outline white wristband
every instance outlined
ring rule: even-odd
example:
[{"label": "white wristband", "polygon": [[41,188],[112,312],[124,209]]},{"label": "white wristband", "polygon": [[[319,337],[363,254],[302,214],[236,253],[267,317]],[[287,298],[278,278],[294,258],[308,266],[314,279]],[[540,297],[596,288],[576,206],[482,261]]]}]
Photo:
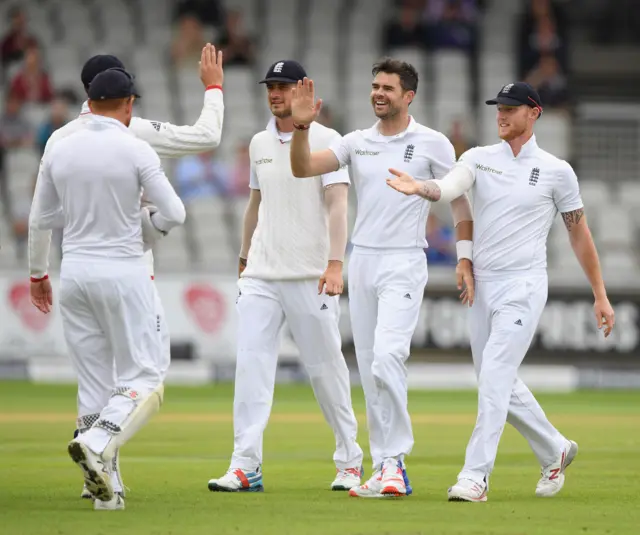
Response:
[{"label": "white wristband", "polygon": [[458,261],[465,258],[471,261],[473,260],[473,242],[469,240],[461,240],[456,242],[457,257]]}]

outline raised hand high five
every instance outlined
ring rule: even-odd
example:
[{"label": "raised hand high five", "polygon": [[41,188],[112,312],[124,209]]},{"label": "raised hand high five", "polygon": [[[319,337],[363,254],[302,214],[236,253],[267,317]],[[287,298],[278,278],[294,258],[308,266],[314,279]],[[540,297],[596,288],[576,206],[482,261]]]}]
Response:
[{"label": "raised hand high five", "polygon": [[291,105],[293,122],[297,125],[306,126],[312,123],[317,117],[320,111],[322,104],[321,98],[316,101],[315,97],[314,84],[312,80],[305,77],[302,81],[298,81],[296,86],[292,92],[292,100]]}]

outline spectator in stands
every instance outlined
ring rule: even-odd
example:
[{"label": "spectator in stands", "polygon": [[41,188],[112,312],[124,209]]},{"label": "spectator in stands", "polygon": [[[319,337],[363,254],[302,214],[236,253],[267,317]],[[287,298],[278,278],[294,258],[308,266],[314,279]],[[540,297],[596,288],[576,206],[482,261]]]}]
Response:
[{"label": "spectator in stands", "polygon": [[384,48],[384,52],[394,49],[408,47],[416,47],[421,48],[426,46],[426,27],[421,21],[421,10],[419,5],[414,2],[405,0],[396,10],[394,16],[384,25],[382,44]]},{"label": "spectator in stands", "polygon": [[7,97],[4,112],[0,119],[0,147],[7,149],[32,146],[33,140],[32,132],[30,124],[23,115],[21,100],[11,93]]},{"label": "spectator in stands", "polygon": [[547,53],[540,58],[539,64],[529,73],[526,79],[538,92],[544,107],[559,107],[568,104],[568,94],[566,77],[562,72],[557,58],[553,54]]},{"label": "spectator in stands", "polygon": [[250,160],[249,145],[250,147],[250,140],[244,140],[238,144],[236,151],[236,159],[231,174],[231,178],[229,191],[231,195],[238,196],[248,196],[249,192]]},{"label": "spectator in stands", "polygon": [[222,49],[224,56],[225,67],[233,65],[252,65],[255,59],[255,47],[252,39],[245,31],[242,11],[238,10],[230,10],[227,14],[225,22],[225,26],[218,40],[218,46]]},{"label": "spectator in stands", "polygon": [[476,0],[429,0],[424,15],[428,30],[428,44],[430,48],[437,49],[448,48],[464,50],[470,52],[474,50],[476,43],[477,9]]},{"label": "spectator in stands", "polygon": [[24,10],[18,6],[14,6],[9,10],[10,28],[9,32],[4,37],[0,45],[0,58],[2,65],[3,74],[6,75],[7,70],[15,63],[21,61],[27,48],[37,44],[36,40],[32,36],[28,34],[27,25],[27,19]]},{"label": "spectator in stands", "polygon": [[36,138],[37,147],[41,155],[43,154],[46,143],[53,132],[63,126],[68,122],[69,116],[68,102],[64,95],[58,94],[53,101],[50,110],[50,114],[47,120],[39,128]]},{"label": "spectator in stands", "polygon": [[455,236],[454,229],[449,226],[444,224],[436,215],[430,213],[428,217],[426,230],[428,247],[426,251],[427,262],[431,265],[455,265],[457,260],[455,245]]},{"label": "spectator in stands", "polygon": [[185,157],[180,159],[176,167],[175,176],[177,184],[177,191],[186,205],[195,199],[206,197],[226,197],[229,193],[229,174],[226,167],[214,157],[214,150],[204,153]]},{"label": "spectator in stands", "polygon": [[185,14],[179,20],[176,34],[172,44],[172,58],[175,64],[179,66],[185,64],[197,66],[197,63],[201,55],[202,48],[205,42],[202,25],[197,16],[192,14]]},{"label": "spectator in stands", "polygon": [[[23,115],[21,101],[10,95],[6,101],[4,113],[0,117],[0,196],[6,218],[14,231],[14,235],[19,243],[19,253],[21,244],[26,237],[26,228],[20,227],[20,222],[26,219],[20,215],[24,216],[24,208],[20,213],[16,212],[24,203],[19,202],[13,203],[10,193],[9,182],[12,177],[8,176],[8,171],[6,165],[8,150],[24,147],[31,147],[33,139],[30,125]],[[25,216],[28,220],[28,208]]]},{"label": "spectator in stands", "polygon": [[519,31],[519,77],[523,78],[538,64],[542,55],[547,54],[553,54],[558,61],[562,72],[568,72],[567,38],[567,19],[564,9],[556,2],[549,0],[530,0],[522,16]]},{"label": "spectator in stands", "polygon": [[175,19],[179,20],[186,15],[196,16],[201,23],[205,25],[217,27],[221,26],[223,22],[223,9],[218,0],[178,0],[174,14]]},{"label": "spectator in stands", "polygon": [[23,68],[16,74],[11,83],[10,94],[24,102],[37,103],[47,103],[51,101],[54,95],[51,83],[48,75],[44,70],[42,66],[40,52],[38,45],[31,45],[26,50]]},{"label": "spectator in stands", "polygon": [[454,148],[456,157],[456,160],[465,152],[477,144],[466,135],[466,129],[463,120],[459,119],[455,119],[451,125],[448,137]]}]

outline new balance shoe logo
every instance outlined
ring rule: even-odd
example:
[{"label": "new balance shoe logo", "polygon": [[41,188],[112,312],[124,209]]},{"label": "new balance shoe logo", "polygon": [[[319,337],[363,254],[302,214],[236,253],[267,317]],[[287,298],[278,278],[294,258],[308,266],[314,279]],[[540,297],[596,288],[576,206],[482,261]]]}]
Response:
[{"label": "new balance shoe logo", "polygon": [[404,295],[404,298],[407,299],[412,299],[411,295],[408,293]]},{"label": "new balance shoe logo", "polygon": [[413,144],[409,144],[406,148],[404,155],[404,161],[405,163],[409,163],[412,159],[415,147]]},{"label": "new balance shoe logo", "polygon": [[327,305],[323,303],[320,310],[326,310],[328,309]]},{"label": "new balance shoe logo", "polygon": [[519,319],[515,321],[514,324],[517,325],[521,326],[523,325],[521,320]]},{"label": "new balance shoe logo", "polygon": [[539,168],[536,167],[532,169],[529,179],[529,185],[534,186],[537,184],[539,177],[540,172]]}]

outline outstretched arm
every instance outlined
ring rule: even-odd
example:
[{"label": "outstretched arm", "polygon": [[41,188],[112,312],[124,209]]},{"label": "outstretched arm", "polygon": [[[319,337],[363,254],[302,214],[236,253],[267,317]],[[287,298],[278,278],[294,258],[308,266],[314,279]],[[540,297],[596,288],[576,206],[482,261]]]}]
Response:
[{"label": "outstretched arm", "polygon": [[457,164],[441,179],[422,181],[415,180],[412,176],[394,169],[389,169],[389,172],[397,177],[387,179],[387,184],[394,189],[406,195],[418,195],[429,201],[435,202],[439,201],[444,202],[451,202],[469,191],[475,180],[474,173],[465,165]]},{"label": "outstretched arm", "polygon": [[594,309],[599,328],[605,326],[604,336],[608,337],[612,330],[615,322],[614,313],[608,299],[603,279],[597,250],[587,223],[583,207],[572,211],[562,213],[562,217],[569,234],[570,241],[573,251],[590,283],[595,300]]},{"label": "outstretched arm", "polygon": [[170,123],[155,121],[134,117],[131,122],[129,127],[136,137],[147,141],[161,158],[173,158],[210,151],[219,145],[221,138],[223,124],[224,108],[222,88],[224,76],[223,71],[223,59],[221,50],[217,52],[214,46],[207,44],[202,51],[200,65],[200,77],[205,87],[204,103],[199,119],[192,125],[177,126]]}]

